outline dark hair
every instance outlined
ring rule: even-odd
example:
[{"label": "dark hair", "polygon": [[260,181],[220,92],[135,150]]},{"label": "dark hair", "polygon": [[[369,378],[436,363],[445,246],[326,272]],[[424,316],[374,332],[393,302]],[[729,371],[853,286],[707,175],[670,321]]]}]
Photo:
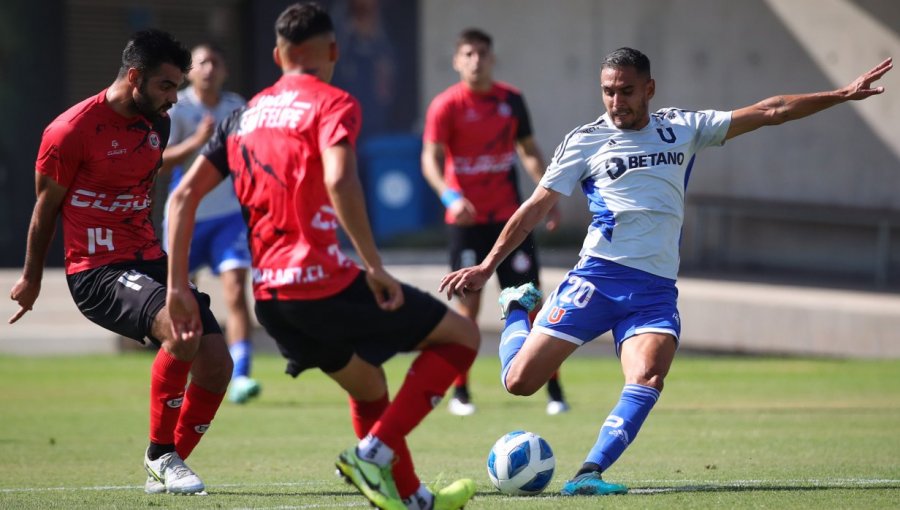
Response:
[{"label": "dark hair", "polygon": [[191,53],[200,49],[205,49],[212,53],[216,54],[224,59],[226,56],[224,48],[219,44],[215,42],[209,41],[206,41],[198,43],[191,48]]},{"label": "dark hair", "polygon": [[616,50],[605,56],[601,63],[600,69],[608,68],[619,69],[625,67],[634,67],[639,74],[650,77],[650,62],[647,56],[637,50],[630,48],[624,47]]},{"label": "dark hair", "polygon": [[315,36],[334,32],[333,24],[330,16],[321,6],[314,2],[305,2],[291,5],[282,12],[277,19],[275,25],[276,36],[280,36],[293,44],[299,44]]},{"label": "dark hair", "polygon": [[465,44],[470,44],[481,43],[486,45],[489,49],[492,48],[492,40],[491,36],[481,29],[475,28],[469,28],[464,30],[459,34],[456,47],[458,48]]},{"label": "dark hair", "polygon": [[123,51],[119,76],[123,76],[130,68],[134,68],[144,73],[152,72],[164,63],[169,63],[179,68],[183,73],[187,73],[191,67],[191,53],[181,43],[168,33],[157,29],[149,29],[137,32],[130,38]]}]

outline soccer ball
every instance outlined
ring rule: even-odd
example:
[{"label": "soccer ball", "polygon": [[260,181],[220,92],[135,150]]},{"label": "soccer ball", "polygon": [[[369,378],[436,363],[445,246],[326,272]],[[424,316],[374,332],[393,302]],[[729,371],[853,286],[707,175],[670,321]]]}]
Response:
[{"label": "soccer ball", "polygon": [[555,467],[555,457],[547,441],[534,433],[518,430],[509,433],[498,439],[491,449],[487,461],[487,471],[493,485],[501,492],[508,495],[533,495],[542,492],[548,485],[552,478]]}]

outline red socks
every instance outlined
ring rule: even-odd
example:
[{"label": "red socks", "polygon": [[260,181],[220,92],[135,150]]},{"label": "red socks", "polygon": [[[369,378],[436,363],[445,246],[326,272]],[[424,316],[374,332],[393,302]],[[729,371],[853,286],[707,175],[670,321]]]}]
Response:
[{"label": "red socks", "polygon": [[182,459],[187,459],[213,419],[225,395],[210,392],[195,384],[191,384],[185,391],[192,362],[178,360],[160,348],[151,369],[150,422],[150,442],[160,445],[174,445],[177,452]]},{"label": "red socks", "polygon": [[[392,472],[400,497],[404,499],[410,496],[417,490],[421,483],[415,472],[413,461],[405,439],[402,439],[400,444],[397,448],[393,448],[397,460],[392,467]],[[380,417],[389,404],[389,400],[386,394],[381,400],[370,402],[359,401],[349,398],[351,418],[356,436],[361,439],[366,436],[373,425]]]},{"label": "red socks", "polygon": [[441,400],[448,387],[459,374],[467,371],[476,357],[477,351],[459,344],[441,344],[432,346],[421,352],[412,365],[400,389],[394,399],[369,432],[379,438],[396,452],[404,439]]},{"label": "red socks", "polygon": [[187,459],[209,427],[226,393],[217,394],[209,391],[193,383],[188,386],[184,399],[183,408],[174,433],[176,451],[182,459]]},{"label": "red socks", "polygon": [[175,443],[175,430],[180,414],[188,376],[192,363],[175,359],[164,350],[160,348],[151,368],[150,405],[150,442],[162,445],[170,445]]}]

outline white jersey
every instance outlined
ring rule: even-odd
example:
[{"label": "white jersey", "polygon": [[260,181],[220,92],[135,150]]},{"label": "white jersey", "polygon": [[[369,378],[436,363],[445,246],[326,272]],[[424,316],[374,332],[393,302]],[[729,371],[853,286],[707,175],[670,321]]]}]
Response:
[{"label": "white jersey", "polygon": [[[168,145],[169,147],[182,142],[194,133],[204,116],[209,115],[213,117],[217,125],[236,109],[245,105],[246,101],[238,94],[231,92],[223,92],[217,105],[213,108],[209,108],[200,101],[192,87],[188,87],[178,93],[178,102],[170,109],[171,129]],[[212,190],[201,200],[196,213],[196,220],[200,221],[223,216],[240,212],[240,205],[235,194],[230,176]],[[199,152],[191,155],[182,165],[184,172],[188,169]],[[168,202],[164,210],[168,211]]]},{"label": "white jersey", "polygon": [[640,130],[621,130],[614,125],[606,113],[596,121],[573,130],[557,148],[540,185],[568,196],[578,184],[587,197],[593,219],[583,244],[581,254],[605,259],[669,279],[676,279],[679,265],[679,246],[684,214],[684,195],[696,153],[703,148],[723,145],[731,119],[731,112],[707,110],[695,112],[669,108],[651,114],[649,124]]}]

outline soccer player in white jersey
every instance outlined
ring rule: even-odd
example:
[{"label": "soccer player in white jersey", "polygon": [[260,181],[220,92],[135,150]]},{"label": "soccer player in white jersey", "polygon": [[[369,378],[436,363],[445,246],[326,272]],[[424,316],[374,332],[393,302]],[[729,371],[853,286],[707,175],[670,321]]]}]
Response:
[{"label": "soccer player in white jersey", "polygon": [[893,67],[889,58],[840,89],[810,94],[778,95],[734,111],[686,111],[667,107],[651,114],[648,104],[655,91],[648,58],[637,50],[623,47],[606,56],[601,64],[600,83],[606,113],[595,121],[571,131],[559,145],[539,186],[507,223],[488,256],[478,265],[450,273],[442,279],[440,290],[450,296],[480,289],[501,261],[527,236],[563,194],[569,196],[577,185],[584,192],[593,215],[578,262],[544,304],[531,329],[526,313],[537,303],[538,291],[528,284],[501,292],[500,302],[506,325],[500,344],[501,380],[508,392],[517,395],[533,395],[578,347],[611,329],[626,381],[619,401],[607,417],[581,469],[563,487],[562,495],[597,495],[626,493],[625,485],[606,483],[601,476],[632,442],[658,398],[677,349],[680,330],[675,282],[679,263],[679,237],[683,220],[685,187],[698,151],[761,127],[799,119],[847,101],[866,99],[885,90],[871,85]]},{"label": "soccer player in white jersey", "polygon": [[[252,350],[250,335],[251,324],[246,289],[247,270],[251,263],[245,223],[230,179],[226,179],[204,198],[197,209],[195,229],[190,251],[189,270],[194,273],[205,265],[220,279],[228,311],[225,332],[234,366],[228,397],[231,402],[243,403],[260,393],[260,384],[250,377]],[[167,148],[164,152],[163,171],[173,169],[170,191],[176,187],[186,169],[212,134],[214,127],[236,109],[245,105],[246,101],[238,94],[223,90],[227,72],[223,51],[216,45],[203,42],[192,49],[193,68],[188,73],[189,86],[179,92],[177,106],[171,109],[172,127]],[[164,241],[168,236],[168,217],[166,217]]]}]

